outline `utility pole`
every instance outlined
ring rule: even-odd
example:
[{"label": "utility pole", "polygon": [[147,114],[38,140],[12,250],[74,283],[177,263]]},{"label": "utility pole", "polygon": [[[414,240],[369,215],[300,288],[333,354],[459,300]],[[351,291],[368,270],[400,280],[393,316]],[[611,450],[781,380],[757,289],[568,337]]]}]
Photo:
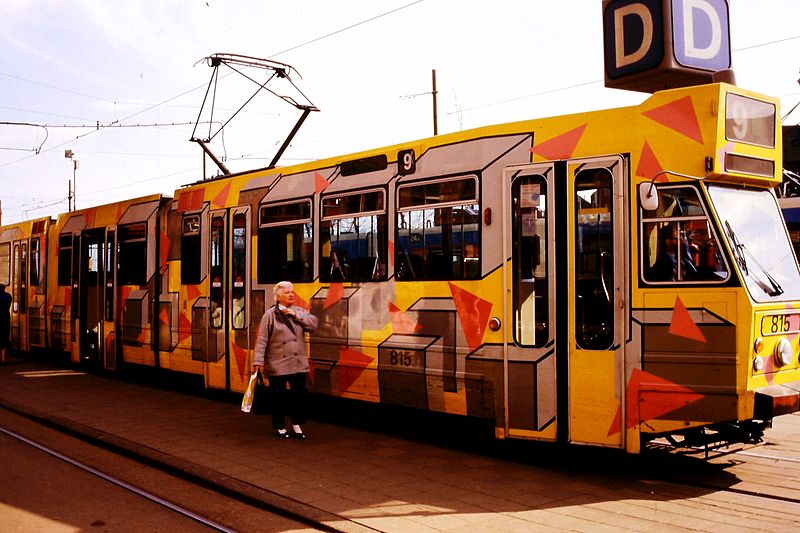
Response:
[{"label": "utility pole", "polygon": [[65,150],[65,158],[71,159],[73,164],[73,176],[68,188],[68,211],[76,210],[76,170],[77,170],[79,161],[76,159],[74,159],[74,154],[72,150]]},{"label": "utility pole", "polygon": [[438,135],[437,100],[436,72],[436,70],[432,68],[432,90],[433,112],[433,128],[434,136]]}]

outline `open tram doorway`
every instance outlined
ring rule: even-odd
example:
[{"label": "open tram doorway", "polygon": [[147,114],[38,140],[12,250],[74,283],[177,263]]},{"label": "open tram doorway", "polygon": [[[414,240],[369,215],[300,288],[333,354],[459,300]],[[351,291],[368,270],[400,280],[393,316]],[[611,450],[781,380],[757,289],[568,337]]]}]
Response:
[{"label": "open tram doorway", "polygon": [[609,434],[609,429],[624,397],[624,346],[627,332],[625,319],[627,247],[623,238],[626,220],[623,189],[624,159],[613,157],[537,163],[508,167],[505,172],[504,219],[504,270],[506,309],[503,355],[505,435],[515,437],[614,447],[624,447],[621,433]]},{"label": "open tram doorway", "polygon": [[104,353],[103,347],[106,292],[107,279],[113,286],[113,278],[108,277],[109,245],[106,240],[106,232],[105,227],[83,231],[80,240],[80,273],[78,278],[79,304],[79,328],[80,336],[79,343],[80,363],[92,367],[100,368]]}]

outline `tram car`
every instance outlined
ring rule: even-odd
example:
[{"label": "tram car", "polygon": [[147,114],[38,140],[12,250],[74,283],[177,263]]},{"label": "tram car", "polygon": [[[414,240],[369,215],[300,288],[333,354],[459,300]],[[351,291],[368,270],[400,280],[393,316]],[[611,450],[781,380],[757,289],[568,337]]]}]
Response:
[{"label": "tram car", "polygon": [[489,126],[298,165],[261,169],[198,182],[175,191],[174,197],[157,195],[80,210],[1,228],[0,278],[12,288],[13,347],[25,352],[40,348],[61,353],[72,364],[119,372],[141,367],[193,376],[210,388],[243,392],[250,372],[257,328],[278,280],[293,281],[299,302],[319,318],[319,328],[309,335],[310,389],[315,393],[493,420],[496,436],[615,448],[634,454],[658,437],[678,445],[712,445],[757,439],[775,416],[798,411],[800,395],[800,272],[773,189],[781,180],[779,100],[722,83],[659,91],[636,106]]}]

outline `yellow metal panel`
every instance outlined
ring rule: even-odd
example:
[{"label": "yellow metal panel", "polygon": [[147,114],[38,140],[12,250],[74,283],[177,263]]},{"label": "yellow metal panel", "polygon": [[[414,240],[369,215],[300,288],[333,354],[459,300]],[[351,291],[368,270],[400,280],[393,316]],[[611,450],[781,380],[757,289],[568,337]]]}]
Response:
[{"label": "yellow metal panel", "polygon": [[620,433],[608,434],[620,404],[616,385],[618,381],[617,374],[616,352],[600,351],[578,351],[571,353],[569,375],[570,403],[570,440],[579,443],[588,443],[600,445],[618,446],[620,442]]}]

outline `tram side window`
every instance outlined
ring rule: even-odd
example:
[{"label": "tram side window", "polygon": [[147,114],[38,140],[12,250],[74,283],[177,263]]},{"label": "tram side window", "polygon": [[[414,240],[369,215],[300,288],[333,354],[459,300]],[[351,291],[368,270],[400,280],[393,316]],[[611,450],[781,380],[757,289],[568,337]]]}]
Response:
[{"label": "tram side window", "polygon": [[223,280],[225,275],[224,266],[226,246],[225,239],[225,221],[223,216],[217,215],[211,217],[210,246],[210,276],[211,280],[210,285],[209,297],[211,308],[211,327],[216,328],[221,328],[223,324],[222,308],[224,296]]},{"label": "tram side window", "polygon": [[11,249],[10,243],[2,243],[0,246],[0,282],[8,286],[10,281],[10,271]]},{"label": "tram side window", "polygon": [[385,192],[381,190],[353,194],[324,197],[322,201],[322,220],[320,230],[320,280],[324,282],[351,281],[371,281],[385,279],[388,247],[387,234]]},{"label": "tram side window", "polygon": [[575,184],[576,222],[575,261],[576,307],[575,311],[576,329],[576,341],[582,349],[606,349],[612,346],[614,338],[614,244],[613,225],[612,176],[608,168],[582,170],[576,175]]},{"label": "tram side window", "polygon": [[72,249],[72,235],[66,234],[59,237],[58,248],[58,286],[71,286]]},{"label": "tram side window", "polygon": [[40,283],[40,269],[41,265],[40,260],[40,239],[37,237],[30,240],[30,258],[29,281],[30,286],[37,287]]},{"label": "tram side window", "polygon": [[261,207],[258,238],[258,279],[260,283],[276,283],[283,280],[294,282],[307,282],[313,280],[313,229],[311,217],[311,200],[300,201]]},{"label": "tram side window", "polygon": [[147,283],[147,248],[146,244],[147,228],[145,223],[139,223],[119,227],[118,234],[118,285],[143,285]]},{"label": "tram side window", "polygon": [[247,265],[246,261],[247,257],[248,234],[247,229],[247,217],[240,213],[233,216],[232,273],[233,280],[232,295],[232,325],[234,329],[243,329],[246,325],[246,279]]},{"label": "tram side window", "polygon": [[476,279],[480,278],[480,260],[479,207],[477,195],[477,179],[472,177],[457,179],[443,180],[399,187],[398,193],[397,234],[395,242],[395,262],[397,279],[401,281],[426,280]]},{"label": "tram side window", "polygon": [[181,251],[181,284],[199,284],[201,281],[201,228],[200,215],[195,215],[184,216],[182,224]]},{"label": "tram side window", "polygon": [[723,282],[729,278],[728,269],[713,229],[696,188],[688,186],[673,187],[661,186],[658,188],[659,204],[656,210],[642,210],[641,218],[642,222],[641,233],[642,276],[647,283],[657,283]]}]

